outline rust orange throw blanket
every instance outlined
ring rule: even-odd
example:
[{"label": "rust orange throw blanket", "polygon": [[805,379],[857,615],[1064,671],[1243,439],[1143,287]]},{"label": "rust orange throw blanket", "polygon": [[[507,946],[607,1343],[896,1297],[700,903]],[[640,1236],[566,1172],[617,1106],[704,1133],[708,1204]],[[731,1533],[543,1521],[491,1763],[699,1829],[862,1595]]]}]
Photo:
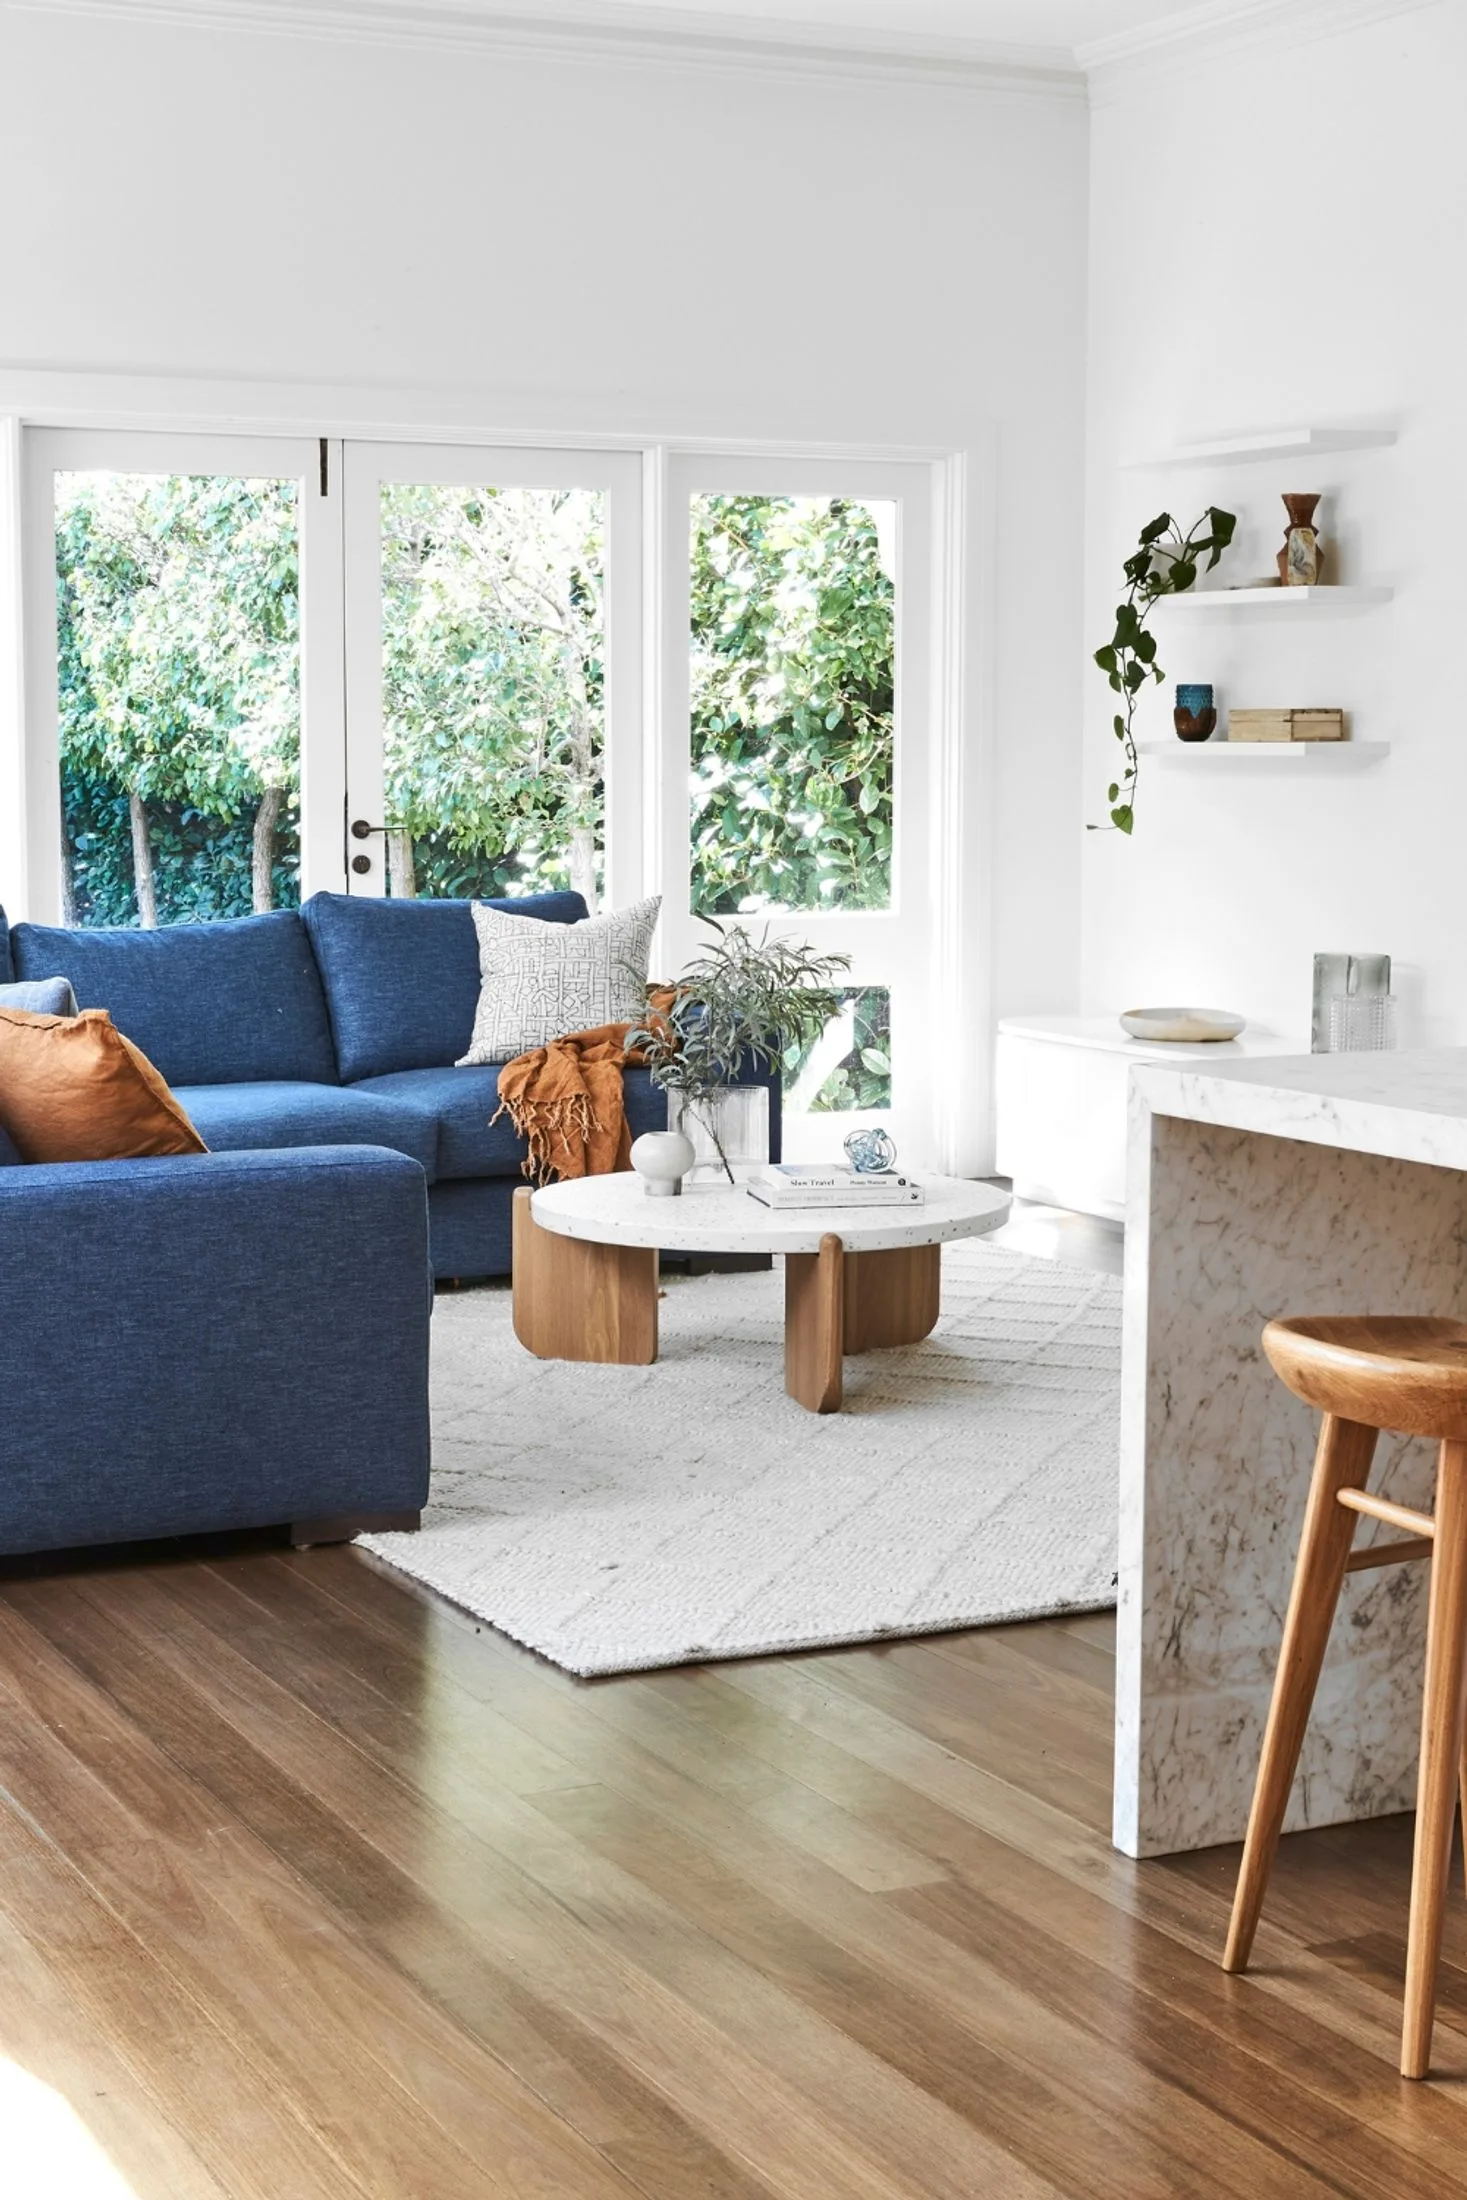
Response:
[{"label": "rust orange throw blanket", "polygon": [[[561,1038],[507,1062],[498,1079],[500,1104],[493,1121],[505,1114],[530,1147],[523,1173],[535,1183],[622,1171],[630,1168],[630,1136],[625,1114],[622,1074],[624,1065],[642,1060],[635,1050],[629,1052],[625,1043],[633,1025],[609,1024]],[[648,1019],[671,1005],[673,989],[656,988],[650,993]]]}]

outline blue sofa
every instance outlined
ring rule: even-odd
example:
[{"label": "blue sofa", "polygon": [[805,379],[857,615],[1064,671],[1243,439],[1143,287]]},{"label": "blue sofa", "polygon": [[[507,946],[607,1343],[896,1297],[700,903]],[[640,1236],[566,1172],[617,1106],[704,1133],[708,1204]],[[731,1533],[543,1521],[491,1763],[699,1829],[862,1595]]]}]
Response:
[{"label": "blue sofa", "polygon": [[[510,1270],[512,1199],[526,1151],[506,1119],[494,1124],[499,1066],[455,1068],[470,1041],[480,987],[477,935],[467,900],[390,900],[321,893],[296,911],[156,930],[73,930],[0,920],[0,983],[59,977],[70,980],[80,1008],[103,1007],[166,1077],[214,1155],[349,1144],[391,1149],[417,1162],[427,1176],[431,1266],[436,1277],[493,1276]],[[666,1126],[665,1101],[644,1070],[625,1073],[626,1110],[632,1133]],[[588,913],[578,893],[554,893],[491,904],[519,915],[568,924]],[[779,1085],[770,1077],[771,1156],[780,1153]]]},{"label": "blue sofa", "polygon": [[417,1162],[380,1147],[339,1146],[26,1167],[0,1166],[0,1555],[287,1523],[297,1544],[338,1539],[369,1526],[414,1526],[429,1489],[428,1338],[431,1303],[424,1176]]}]

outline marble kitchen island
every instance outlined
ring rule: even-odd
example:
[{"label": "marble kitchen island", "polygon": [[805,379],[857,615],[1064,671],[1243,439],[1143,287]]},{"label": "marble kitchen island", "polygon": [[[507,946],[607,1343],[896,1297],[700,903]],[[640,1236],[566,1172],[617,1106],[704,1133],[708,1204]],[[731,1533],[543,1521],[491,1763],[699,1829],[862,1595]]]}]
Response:
[{"label": "marble kitchen island", "polygon": [[[1378,1313],[1467,1314],[1467,1048],[1425,1052],[1137,1066],[1131,1079],[1118,1601],[1115,1843],[1129,1855],[1154,1855],[1240,1839],[1245,1828],[1312,1463],[1317,1422],[1270,1372],[1258,1342],[1265,1321],[1279,1314]],[[1361,1571],[1347,1579],[1285,1827],[1361,1819],[1414,1807],[1427,1565]],[[1435,1473],[1431,1446],[1383,1435],[1371,1487],[1429,1510]],[[1363,1520],[1357,1542],[1393,1534]]]}]

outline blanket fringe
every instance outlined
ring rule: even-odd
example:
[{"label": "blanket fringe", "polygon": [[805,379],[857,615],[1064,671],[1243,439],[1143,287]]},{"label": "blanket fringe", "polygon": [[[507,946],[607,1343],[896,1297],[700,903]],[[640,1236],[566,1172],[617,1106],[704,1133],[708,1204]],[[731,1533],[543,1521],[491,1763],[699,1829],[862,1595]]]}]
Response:
[{"label": "blanket fringe", "polygon": [[603,1128],[588,1094],[583,1092],[548,1100],[502,1097],[489,1127],[507,1115],[515,1132],[528,1143],[529,1152],[522,1166],[522,1174],[537,1187],[557,1180],[557,1152],[570,1153],[573,1140],[583,1145]]}]

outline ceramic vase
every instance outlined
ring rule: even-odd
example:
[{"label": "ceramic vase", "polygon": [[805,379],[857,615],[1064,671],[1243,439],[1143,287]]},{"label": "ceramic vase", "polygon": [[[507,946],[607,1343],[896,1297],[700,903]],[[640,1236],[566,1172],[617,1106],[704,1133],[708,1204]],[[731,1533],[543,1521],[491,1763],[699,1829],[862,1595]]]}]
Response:
[{"label": "ceramic vase", "polygon": [[1178,685],[1173,716],[1175,729],[1179,739],[1188,742],[1206,741],[1216,729],[1217,717],[1214,702],[1214,689],[1210,684],[1191,683]]},{"label": "ceramic vase", "polygon": [[683,1179],[694,1164],[695,1150],[691,1141],[676,1129],[643,1133],[631,1144],[630,1157],[633,1168],[643,1179],[646,1193],[654,1197],[681,1196]]},{"label": "ceramic vase", "polygon": [[1289,520],[1282,547],[1276,556],[1281,583],[1285,586],[1315,586],[1321,582],[1323,575],[1323,555],[1321,539],[1313,523],[1320,495],[1295,493],[1282,496]]}]

